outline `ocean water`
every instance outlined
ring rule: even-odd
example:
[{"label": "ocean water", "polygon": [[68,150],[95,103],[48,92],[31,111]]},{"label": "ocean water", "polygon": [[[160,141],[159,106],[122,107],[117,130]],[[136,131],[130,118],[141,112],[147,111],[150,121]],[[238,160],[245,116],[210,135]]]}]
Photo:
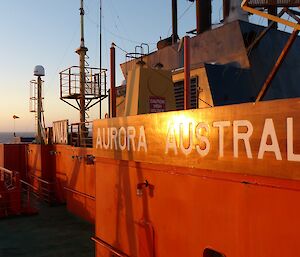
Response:
[{"label": "ocean water", "polygon": [[[14,134],[13,132],[0,132],[0,143],[9,143],[13,142]],[[16,132],[16,136],[19,137],[34,137],[35,135],[35,133],[33,132]]]}]

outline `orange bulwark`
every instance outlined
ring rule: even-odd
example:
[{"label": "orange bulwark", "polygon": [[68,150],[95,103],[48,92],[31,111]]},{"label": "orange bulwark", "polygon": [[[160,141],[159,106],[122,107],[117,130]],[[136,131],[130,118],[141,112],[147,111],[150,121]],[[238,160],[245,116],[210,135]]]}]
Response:
[{"label": "orange bulwark", "polygon": [[67,203],[68,210],[88,221],[94,224],[95,220],[95,169],[94,165],[89,165],[86,160],[86,156],[92,151],[87,148],[76,148],[69,145],[61,145],[43,146],[31,144],[28,151],[28,172],[30,181],[39,197],[51,203],[55,202],[62,203]]}]

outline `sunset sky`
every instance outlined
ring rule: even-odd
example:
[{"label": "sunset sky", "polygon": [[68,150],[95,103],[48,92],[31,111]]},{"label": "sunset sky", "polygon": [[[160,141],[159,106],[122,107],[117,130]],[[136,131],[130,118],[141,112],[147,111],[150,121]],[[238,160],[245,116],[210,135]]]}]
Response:
[{"label": "sunset sky", "polygon": [[[64,119],[68,119],[72,122],[79,122],[79,113],[64,103],[59,98],[59,71],[74,65],[78,65],[78,57],[74,51],[80,44],[79,14],[80,0],[10,0],[0,2],[1,16],[0,14],[1,50],[0,67],[1,71],[0,86],[2,91],[0,105],[0,131],[13,131],[13,114],[21,117],[16,122],[16,131],[34,131],[34,114],[29,112],[29,81],[34,79],[33,72],[34,66],[39,64],[44,66],[46,72],[44,90],[45,100],[44,104],[46,125],[51,127],[52,121]],[[109,49],[112,42],[126,51],[133,51],[135,46],[144,42],[149,44],[152,51],[156,49],[156,42],[160,39],[171,35],[171,0],[103,0],[103,68],[109,68]],[[99,0],[85,0],[85,41],[88,48],[88,63],[93,67],[99,67]],[[185,32],[195,28],[195,4],[184,0],[179,0],[178,4],[179,28],[179,37],[185,36]],[[213,23],[218,23],[222,16],[221,0],[213,0]],[[121,83],[123,79],[120,71],[119,64],[125,61],[125,53],[117,49],[117,84]],[[99,107],[97,106],[91,111],[89,121],[99,117]]]}]

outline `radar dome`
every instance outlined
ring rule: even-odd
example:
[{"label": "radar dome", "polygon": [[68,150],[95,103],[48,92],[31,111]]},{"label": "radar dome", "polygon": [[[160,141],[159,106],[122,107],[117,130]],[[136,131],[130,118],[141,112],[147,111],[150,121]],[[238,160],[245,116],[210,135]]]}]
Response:
[{"label": "radar dome", "polygon": [[35,65],[34,72],[34,76],[45,76],[45,70],[43,66],[41,65],[37,65],[36,67]]}]

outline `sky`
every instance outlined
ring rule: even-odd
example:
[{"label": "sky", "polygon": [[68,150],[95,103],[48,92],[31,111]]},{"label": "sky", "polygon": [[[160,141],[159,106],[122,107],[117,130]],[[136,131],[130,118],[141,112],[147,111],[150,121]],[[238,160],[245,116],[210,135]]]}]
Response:
[{"label": "sky", "polygon": [[[1,94],[0,109],[0,132],[14,131],[14,124],[13,115],[20,116],[15,122],[16,131],[35,131],[34,113],[29,113],[29,89],[30,81],[34,79],[33,70],[36,65],[43,65],[46,73],[44,80],[44,113],[46,126],[51,126],[53,121],[67,119],[71,122],[79,122],[79,112],[59,99],[59,72],[73,65],[78,65],[79,60],[75,50],[80,45],[80,19],[79,14],[80,0],[10,0],[8,1],[0,1],[0,39],[1,50],[0,67],[1,72],[0,81]],[[109,68],[109,48],[113,41],[118,47],[116,51],[116,62],[119,64],[125,61],[125,54],[120,48],[131,53],[137,44],[148,43],[152,51],[156,49],[156,42],[160,39],[171,35],[171,0],[102,0],[103,6],[103,42],[102,63],[104,68]],[[100,0],[85,0],[85,42],[88,49],[88,62],[91,67],[99,67],[99,12]],[[184,36],[186,32],[195,28],[195,4],[185,0],[178,0],[179,36]],[[222,17],[221,0],[213,0],[213,23],[218,23]],[[88,120],[98,119],[99,115],[99,107],[97,106],[90,111]],[[123,79],[119,65],[117,67],[117,84],[121,84]]]}]

